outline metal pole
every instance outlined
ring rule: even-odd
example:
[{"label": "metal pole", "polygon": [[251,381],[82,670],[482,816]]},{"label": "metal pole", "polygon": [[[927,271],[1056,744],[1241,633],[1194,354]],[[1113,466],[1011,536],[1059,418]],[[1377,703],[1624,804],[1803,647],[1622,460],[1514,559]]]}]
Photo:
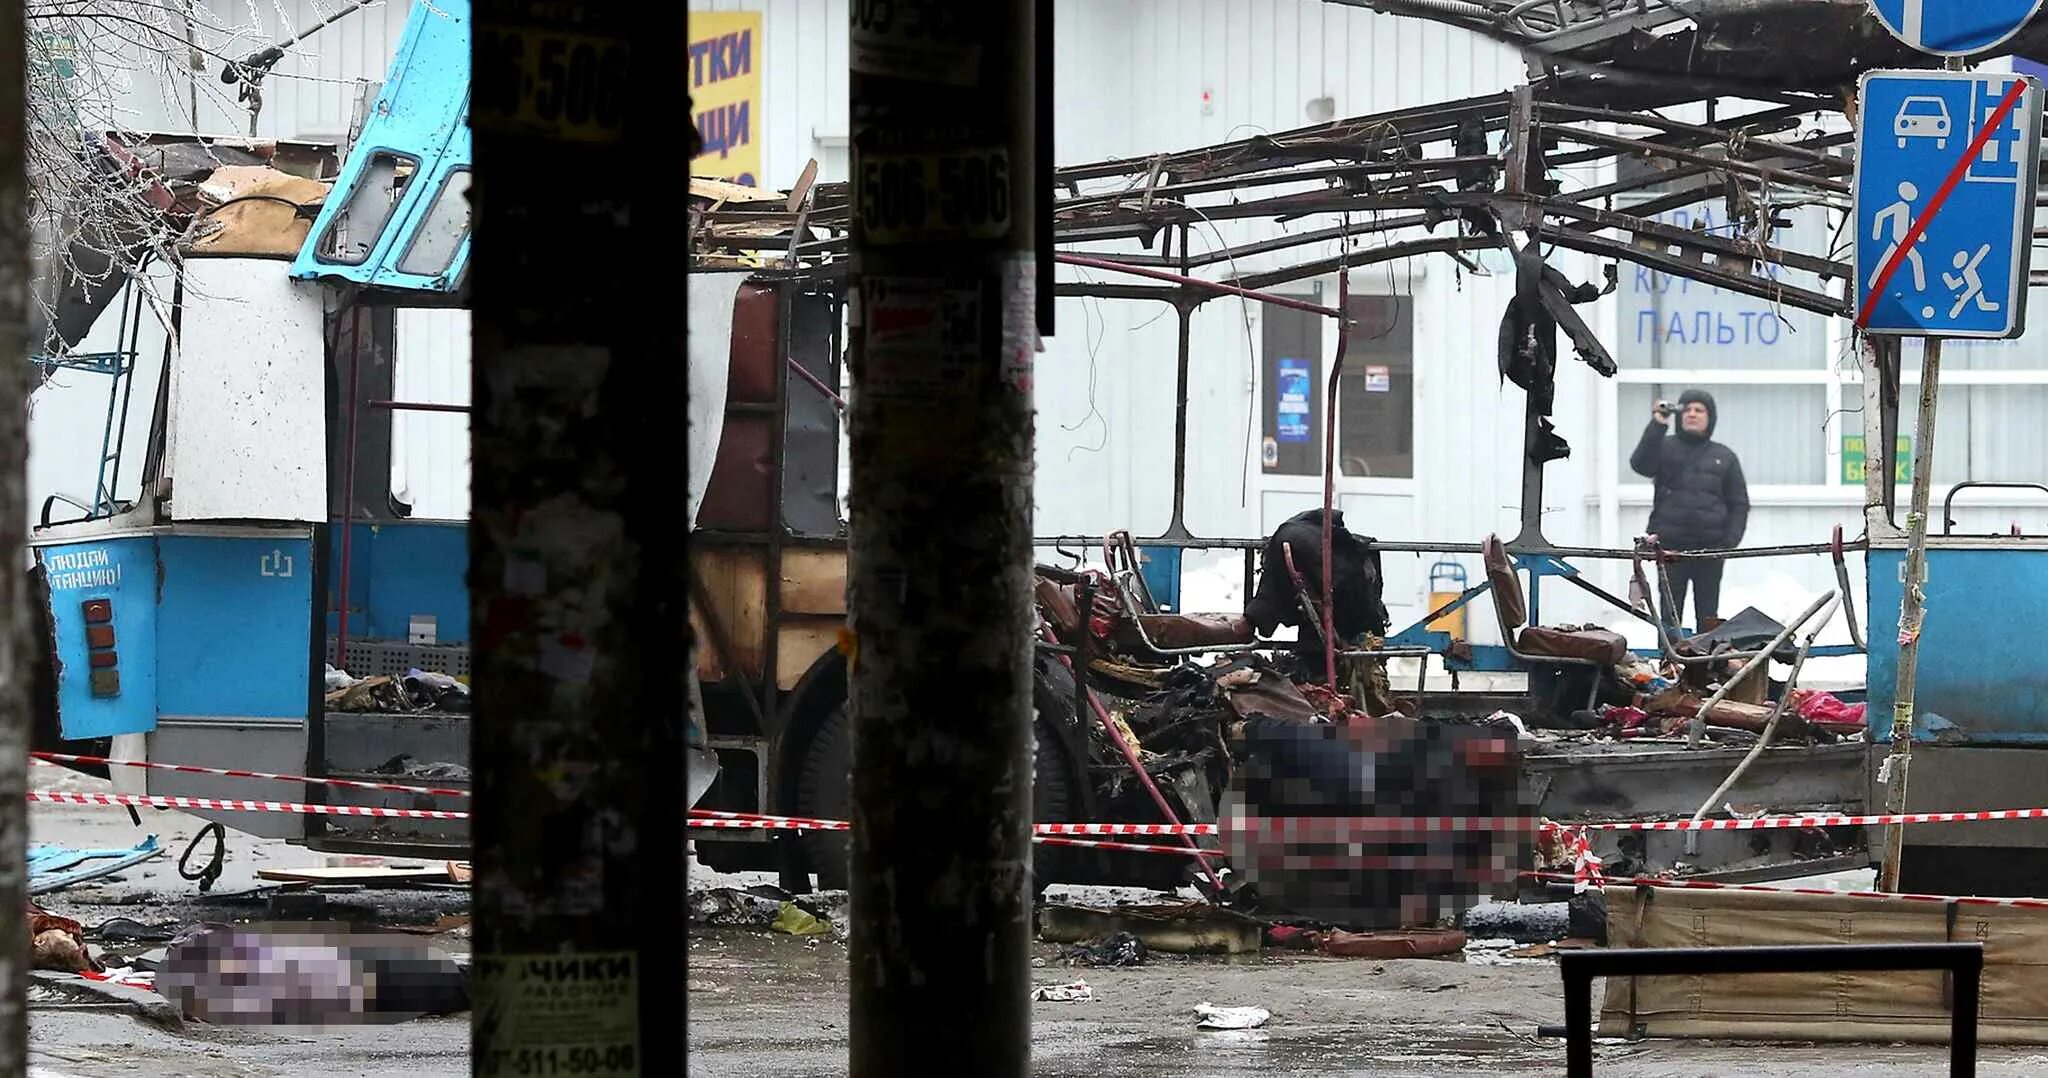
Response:
[{"label": "metal pole", "polygon": [[14,73],[0,81],[0,127],[0,567],[0,693],[0,912],[0,1065],[0,1076],[28,1073],[26,994],[30,966],[27,927],[26,848],[28,825],[26,774],[31,722],[27,688],[32,682],[24,613],[27,602],[37,601],[24,572],[25,487],[28,355],[31,347],[30,292],[32,267],[29,244],[24,113],[25,28],[23,4],[0,4],[0,71]]},{"label": "metal pole", "polygon": [[[344,476],[340,519],[342,527],[340,561],[336,574],[338,589],[338,614],[334,666],[346,672],[350,664],[347,649],[349,639],[352,581],[352,546],[353,526],[357,519],[358,495],[356,484],[361,393],[360,378],[363,314],[362,306],[352,303],[350,309],[349,397],[346,412],[342,467]],[[389,479],[388,475],[377,477],[384,489],[388,489]]]},{"label": "metal pole", "polygon": [[[1328,688],[1334,695],[1338,690],[1334,620],[1333,519],[1336,503],[1336,451],[1341,380],[1348,347],[1350,318],[1341,314],[1338,320],[1336,348],[1329,372],[1324,420],[1324,481],[1321,529],[1321,573],[1320,630],[1323,640]],[[1348,307],[1348,267],[1341,267],[1338,274],[1338,301],[1340,312]],[[1348,248],[1348,238],[1339,241]]]},{"label": "metal pole", "polygon": [[[1819,634],[1833,616],[1831,610],[1818,620],[1807,634],[1797,651],[1785,684],[1784,692],[1776,703],[1757,742],[1724,780],[1702,803],[1690,820],[1697,825],[1712,808],[1740,779],[1769,746],[1782,716],[1788,708],[1807,657]],[[1687,831],[1684,846],[1686,854],[1697,854],[1699,830]]]},{"label": "metal pole", "polygon": [[1594,1026],[1592,1002],[1592,978],[1573,967],[1561,967],[1565,998],[1565,1026],[1567,1033],[1567,1075],[1571,1078],[1592,1078]]},{"label": "metal pole", "polygon": [[1774,653],[1802,626],[1812,619],[1825,606],[1833,607],[1837,593],[1830,591],[1811,604],[1800,616],[1782,630],[1730,677],[1701,705],[1689,724],[1688,748],[1698,748],[1702,742],[1706,727],[1705,717],[1710,710],[1755,671],[1768,665]]},{"label": "metal pole", "polygon": [[850,125],[854,189],[851,252],[851,537],[849,583],[853,715],[849,1074],[854,1078],[963,1074],[1024,1078],[1030,1059],[1031,797],[1033,771],[1032,366],[1037,343],[1036,158],[1037,30],[1036,0],[990,0],[952,7],[943,27],[901,5],[854,4],[851,25]]},{"label": "metal pole", "polygon": [[[686,99],[689,65],[675,62],[672,43],[687,40],[685,5],[474,0],[472,32],[476,78],[470,114],[476,161],[472,388],[473,494],[470,571],[474,650],[474,1067],[478,1076],[515,1076],[542,1067],[611,1075],[684,1073],[684,1037],[669,972],[687,945],[677,903],[685,888],[685,811],[680,803],[690,690],[687,532],[673,506],[685,480],[677,437],[688,417],[687,352],[670,252],[685,245],[687,222],[674,210],[673,177],[645,162],[680,143],[673,104]],[[566,96],[522,89],[550,85],[565,55],[576,60]],[[571,174],[543,175],[533,160],[578,160]]]},{"label": "metal pole", "polygon": [[1166,534],[1172,536],[1184,536],[1188,534],[1185,521],[1185,498],[1187,483],[1188,435],[1188,408],[1191,373],[1191,320],[1194,308],[1188,303],[1175,303],[1177,322],[1175,424],[1171,512]]},{"label": "metal pole", "polygon": [[[1911,479],[1912,487],[1898,635],[1899,651],[1889,754],[1887,760],[1886,813],[1895,814],[1906,812],[1908,775],[1911,754],[1919,638],[1924,626],[1927,522],[1930,509],[1933,450],[1942,345],[1939,338],[1927,338],[1924,347]],[[1895,825],[1887,829],[1878,889],[1884,891],[1898,890],[1905,829]]]}]

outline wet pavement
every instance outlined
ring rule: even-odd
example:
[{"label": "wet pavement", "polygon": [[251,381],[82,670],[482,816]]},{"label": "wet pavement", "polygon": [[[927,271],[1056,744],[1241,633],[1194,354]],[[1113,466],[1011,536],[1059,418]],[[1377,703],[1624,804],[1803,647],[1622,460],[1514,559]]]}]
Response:
[{"label": "wet pavement", "polygon": [[[137,1078],[148,1074],[200,1078],[351,1078],[403,1074],[411,1078],[452,1078],[471,1074],[469,1015],[419,1019],[394,1025],[307,1029],[229,1029],[190,1022],[168,1029],[96,998],[38,989],[31,998],[30,1078]],[[257,870],[322,865],[324,856],[279,840],[259,839],[228,831],[222,873],[209,895],[178,875],[177,858],[205,821],[179,812],[142,809],[139,828],[124,808],[36,803],[31,806],[31,841],[95,848],[131,847],[153,833],[167,853],[119,874],[37,897],[38,905],[92,928],[120,916],[148,924],[274,920],[267,894],[278,887],[256,877]],[[324,920],[344,919],[351,911],[376,910],[378,922],[419,928],[439,921],[447,930],[418,937],[450,955],[467,955],[467,892],[366,890],[332,893]],[[38,762],[32,765],[29,786],[37,790],[110,791],[110,783]],[[212,848],[208,839],[189,865],[196,871]]]},{"label": "wet pavement", "polygon": [[[1141,967],[1065,969],[1060,948],[1040,944],[1034,979],[1044,984],[1084,977],[1095,991],[1092,1002],[1033,1004],[1033,1073],[1044,1078],[1160,1078],[1215,1075],[1247,1078],[1553,1074],[1562,1072],[1563,1043],[1536,1036],[1536,1028],[1563,1020],[1557,971],[1547,959],[1491,966],[1464,960],[1354,961],[1283,952],[1234,961],[1155,955]],[[345,1077],[400,1074],[424,1078],[470,1074],[468,1016],[421,1019],[399,1025],[308,1030],[225,1029],[193,1023],[166,1029],[120,1010],[39,992],[31,1013],[31,1074],[37,1078],[88,1078],[166,1074],[214,1078]],[[821,1078],[846,1073],[847,953],[837,937],[797,938],[760,929],[691,926],[687,966],[689,1075],[705,1078]],[[120,915],[145,922],[268,919],[263,909],[239,909],[219,898],[258,888],[257,869],[321,864],[322,856],[279,841],[229,834],[228,856],[213,898],[178,877],[174,860],[203,822],[183,814],[145,810],[141,829],[120,808],[32,805],[34,840],[97,847],[127,846],[154,832],[169,852],[156,861],[40,899],[47,908],[93,926]],[[1943,1048],[1893,1045],[1772,1045],[1661,1041],[1599,1045],[1599,1074],[1637,1078],[1701,1078],[1725,1075],[1935,1075],[1948,1073]],[[1193,1008],[1202,1003],[1265,1006],[1274,1016],[1263,1029],[1245,1032],[1197,1032]],[[427,921],[449,916],[448,897],[377,891],[336,897],[390,908],[393,920]],[[1986,1048],[1979,1074],[2048,1075],[2048,1051]],[[37,789],[105,789],[107,784],[38,764],[30,783]],[[449,953],[467,953],[466,929],[457,927],[428,938]],[[763,877],[718,878],[692,867],[692,887],[765,882]]]},{"label": "wet pavement", "polygon": [[[1546,961],[1500,967],[1450,960],[1381,961],[1269,956],[1250,963],[1156,957],[1140,968],[1060,969],[1057,948],[1039,945],[1040,983],[1085,978],[1096,994],[1090,1003],[1033,1003],[1033,1074],[1045,1078],[1168,1078],[1172,1076],[1375,1078],[1563,1073],[1563,1042],[1534,1035],[1537,1026],[1562,1022],[1561,993],[1555,966]],[[846,1073],[845,951],[827,940],[817,944],[747,928],[698,928],[689,946],[689,1075],[705,1078],[807,1078]],[[1787,1045],[1666,1041],[1610,1042],[1597,1045],[1598,1074],[1636,1078],[1717,1078],[1734,1075],[1947,1075],[1945,1048],[1897,1045]],[[1194,1004],[1265,1006],[1275,1017],[1256,1032],[1195,1031]],[[2048,1074],[2048,1051],[1987,1047],[1977,1073],[2015,1076]]]},{"label": "wet pavement", "polygon": [[[1195,959],[1155,954],[1142,966],[1110,969],[1065,968],[1060,947],[1037,944],[1038,984],[1085,979],[1094,991],[1092,1002],[1033,1003],[1033,1074],[1045,1078],[1177,1078],[1187,1076],[1338,1078],[1561,1074],[1564,1043],[1535,1035],[1539,1026],[1562,1024],[1562,992],[1554,961],[1534,958],[1497,966],[1462,959],[1360,960],[1271,952],[1250,960]],[[829,938],[807,940],[753,928],[691,926],[688,966],[688,1075],[704,1078],[810,1078],[845,1074],[847,1039],[845,946]],[[1801,1045],[1615,1040],[1596,1045],[1598,1074],[1634,1078],[1715,1078],[1738,1074],[1807,1076],[1947,1075],[1946,1049],[1921,1045]],[[1194,1029],[1194,1006],[1198,1003],[1264,1006],[1274,1018],[1256,1032],[1205,1032]],[[1978,1074],[2006,1076],[2048,1074],[2048,1050],[1991,1047],[1982,1051]],[[717,877],[699,872],[692,887],[761,883],[757,877]]]}]

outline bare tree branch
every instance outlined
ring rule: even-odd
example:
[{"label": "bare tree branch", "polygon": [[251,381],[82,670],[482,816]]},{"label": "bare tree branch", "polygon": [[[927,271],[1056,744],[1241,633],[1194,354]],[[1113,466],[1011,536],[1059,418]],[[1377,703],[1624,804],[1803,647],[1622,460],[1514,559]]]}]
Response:
[{"label": "bare tree branch", "polygon": [[[60,298],[83,291],[100,306],[120,287],[133,286],[154,310],[167,307],[153,276],[141,271],[152,260],[175,266],[183,235],[178,216],[164,213],[162,176],[116,150],[144,115],[158,111],[178,118],[169,131],[188,132],[205,124],[203,117],[249,116],[262,100],[253,88],[237,99],[214,73],[293,33],[293,19],[279,0],[243,0],[25,0],[27,74],[26,142],[31,246],[37,270],[35,298],[45,328],[44,349],[57,350]],[[303,79],[309,77],[288,70],[262,72],[268,78]],[[166,125],[161,119],[141,123],[160,132]],[[71,331],[84,316],[73,310]]]}]

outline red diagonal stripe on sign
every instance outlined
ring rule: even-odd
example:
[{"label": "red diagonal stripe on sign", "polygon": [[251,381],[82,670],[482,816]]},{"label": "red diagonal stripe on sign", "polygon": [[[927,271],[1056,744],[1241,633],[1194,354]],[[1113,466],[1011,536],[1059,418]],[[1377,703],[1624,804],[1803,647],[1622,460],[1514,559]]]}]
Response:
[{"label": "red diagonal stripe on sign", "polygon": [[2016,77],[2013,85],[2004,96],[1988,122],[1982,127],[1887,262],[1882,266],[1878,277],[1870,289],[1858,313],[1856,324],[1859,329],[1865,328],[1874,310],[1877,296],[1887,287],[1902,261],[1913,249],[1929,224],[1966,173],[1970,165],[1994,132],[2000,127],[2018,102],[2027,85],[2024,79]]}]

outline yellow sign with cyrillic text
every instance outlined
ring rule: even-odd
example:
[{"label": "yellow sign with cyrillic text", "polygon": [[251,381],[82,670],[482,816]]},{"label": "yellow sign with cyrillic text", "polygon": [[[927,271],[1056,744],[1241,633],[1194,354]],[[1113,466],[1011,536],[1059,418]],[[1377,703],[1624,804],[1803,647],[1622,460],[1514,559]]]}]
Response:
[{"label": "yellow sign with cyrillic text", "polygon": [[764,118],[762,108],[762,16],[761,12],[690,12],[686,62],[689,66],[692,118],[703,141],[703,152],[691,161],[691,175],[727,180],[751,186],[763,186],[760,139]]}]

